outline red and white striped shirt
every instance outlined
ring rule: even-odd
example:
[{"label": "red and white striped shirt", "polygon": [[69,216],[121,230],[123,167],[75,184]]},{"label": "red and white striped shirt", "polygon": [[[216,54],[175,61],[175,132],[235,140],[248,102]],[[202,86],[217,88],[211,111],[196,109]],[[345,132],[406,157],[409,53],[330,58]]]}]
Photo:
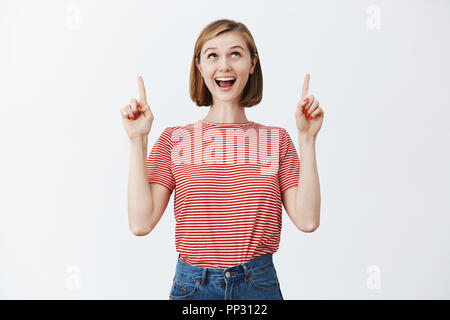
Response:
[{"label": "red and white striped shirt", "polygon": [[175,188],[174,207],[176,224],[175,233],[175,245],[182,261],[195,266],[213,268],[227,268],[250,260],[266,253],[274,253],[278,250],[282,223],[282,210],[281,193],[291,187],[298,185],[300,163],[296,149],[288,133],[284,128],[273,126],[266,126],[251,121],[246,123],[216,123],[200,120],[184,126],[168,127],[164,129],[152,148],[147,160],[148,182],[161,184],[171,191]]}]

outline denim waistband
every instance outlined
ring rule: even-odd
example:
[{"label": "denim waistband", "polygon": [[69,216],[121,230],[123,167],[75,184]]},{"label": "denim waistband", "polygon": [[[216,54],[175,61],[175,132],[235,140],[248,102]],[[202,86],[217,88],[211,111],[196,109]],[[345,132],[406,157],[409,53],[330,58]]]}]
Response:
[{"label": "denim waistband", "polygon": [[176,267],[176,277],[190,280],[199,281],[203,284],[207,281],[225,281],[247,279],[249,275],[254,275],[268,268],[273,267],[273,253],[267,253],[241,264],[229,267],[224,269],[220,268],[214,268],[200,267],[184,263],[179,257]]}]

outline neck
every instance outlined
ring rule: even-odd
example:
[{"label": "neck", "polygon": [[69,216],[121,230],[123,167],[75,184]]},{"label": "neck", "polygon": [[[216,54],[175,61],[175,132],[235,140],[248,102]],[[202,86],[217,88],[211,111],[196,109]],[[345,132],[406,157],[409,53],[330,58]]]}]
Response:
[{"label": "neck", "polygon": [[245,123],[250,121],[247,118],[243,107],[238,105],[218,102],[213,104],[210,108],[208,113],[204,119],[201,120],[208,122],[225,123]]}]

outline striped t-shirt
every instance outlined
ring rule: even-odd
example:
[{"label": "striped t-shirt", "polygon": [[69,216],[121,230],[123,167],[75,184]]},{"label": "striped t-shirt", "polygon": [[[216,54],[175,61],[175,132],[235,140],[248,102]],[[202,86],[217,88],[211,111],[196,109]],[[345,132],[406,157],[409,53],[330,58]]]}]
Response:
[{"label": "striped t-shirt", "polygon": [[266,253],[274,253],[278,250],[282,223],[282,211],[281,192],[298,184],[300,164],[296,149],[288,133],[283,127],[267,126],[252,121],[245,123],[216,123],[200,120],[184,126],[166,127],[153,146],[147,160],[148,182],[161,184],[171,191],[175,190],[174,202],[175,228],[175,245],[181,261],[195,266],[213,268],[227,268],[250,260]]}]

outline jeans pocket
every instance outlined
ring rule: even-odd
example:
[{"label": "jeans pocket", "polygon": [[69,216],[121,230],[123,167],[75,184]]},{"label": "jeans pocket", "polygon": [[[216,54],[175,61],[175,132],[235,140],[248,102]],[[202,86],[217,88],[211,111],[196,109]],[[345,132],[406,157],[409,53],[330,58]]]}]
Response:
[{"label": "jeans pocket", "polygon": [[197,281],[193,279],[187,279],[179,278],[175,277],[173,281],[172,286],[169,297],[169,299],[182,299],[190,297],[196,293],[200,284],[200,281]]},{"label": "jeans pocket", "polygon": [[274,267],[273,265],[263,270],[259,270],[253,273],[250,273],[249,278],[248,278],[252,286],[258,289],[267,291],[276,290],[280,288],[279,281]]}]

